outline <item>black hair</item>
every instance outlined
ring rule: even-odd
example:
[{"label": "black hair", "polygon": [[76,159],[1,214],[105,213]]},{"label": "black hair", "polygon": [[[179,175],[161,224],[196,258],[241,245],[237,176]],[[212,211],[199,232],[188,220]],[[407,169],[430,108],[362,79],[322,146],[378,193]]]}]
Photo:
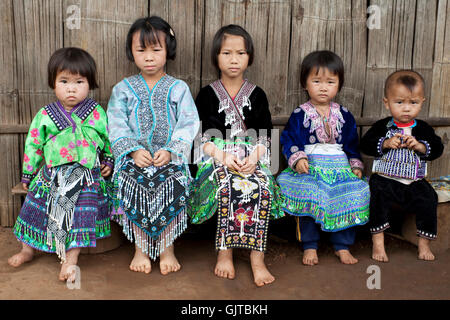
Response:
[{"label": "black hair", "polygon": [[338,55],[333,52],[326,50],[320,51],[315,51],[308,54],[303,60],[301,65],[300,78],[301,87],[306,88],[307,79],[311,71],[315,68],[317,73],[321,68],[325,68],[329,70],[332,74],[337,75],[339,79],[339,86],[338,90],[340,91],[344,83],[344,67],[343,63],[341,59]]},{"label": "black hair", "polygon": [[252,39],[250,35],[245,29],[238,25],[230,24],[231,25],[224,26],[217,31],[214,37],[211,52],[211,60],[218,73],[220,74],[220,71],[218,61],[218,56],[221,50],[223,42],[226,36],[226,34],[231,35],[239,36],[243,37],[246,50],[249,57],[248,66],[252,65],[254,58],[254,47]]},{"label": "black hair", "polygon": [[425,84],[424,79],[421,74],[413,70],[399,70],[394,72],[389,75],[385,82],[384,91],[384,96],[387,97],[388,90],[395,84],[401,84],[407,87],[408,90],[412,92],[419,82],[424,90]]},{"label": "black hair", "polygon": [[82,49],[74,47],[68,47],[66,48],[62,48],[55,51],[50,58],[47,69],[48,73],[48,84],[50,88],[55,89],[55,82],[58,73],[65,70],[73,74],[79,74],[84,77],[86,77],[89,85],[89,89],[94,89],[98,88],[96,63],[92,56],[86,51]]},{"label": "black hair", "polygon": [[144,49],[147,44],[160,44],[159,39],[157,32],[159,31],[164,33],[165,35],[166,53],[167,51],[166,59],[174,60],[176,55],[176,46],[177,46],[175,34],[173,30],[169,24],[163,19],[157,16],[147,17],[136,20],[130,28],[127,36],[126,43],[126,56],[130,61],[134,62],[134,58],[132,52],[132,44],[133,36],[136,32],[140,32],[140,44]]}]

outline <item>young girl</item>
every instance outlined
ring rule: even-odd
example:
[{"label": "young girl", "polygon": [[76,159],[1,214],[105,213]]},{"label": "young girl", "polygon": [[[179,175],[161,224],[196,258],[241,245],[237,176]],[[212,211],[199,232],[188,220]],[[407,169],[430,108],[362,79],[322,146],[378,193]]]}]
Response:
[{"label": "young girl", "polygon": [[361,179],[363,165],[358,149],[358,137],[355,121],[351,113],[345,108],[332,101],[342,87],[344,80],[344,70],[342,61],[337,55],[329,51],[318,51],[309,54],[304,58],[301,68],[301,85],[308,93],[310,100],[294,110],[281,136],[282,152],[287,158],[289,167],[280,174],[277,180],[285,196],[284,209],[287,213],[296,216],[304,251],[303,262],[306,266],[318,264],[317,248],[320,235],[319,228],[330,233],[330,239],[337,255],[343,264],[353,264],[358,262],[350,253],[348,247],[353,244],[355,236],[355,226],[364,224],[368,221],[369,205],[369,186]]},{"label": "young girl", "polygon": [[[96,64],[92,57],[84,50],[77,48],[64,48],[58,50],[51,56],[48,66],[48,84],[53,89],[58,100],[40,109],[31,124],[25,146],[22,183],[28,193],[14,228],[15,235],[22,243],[22,251],[8,260],[10,265],[16,267],[32,259],[35,249],[46,252],[56,252],[63,263],[59,277],[61,281],[74,281],[74,273],[81,247],[95,247],[97,239],[108,237],[110,233],[110,220],[108,200],[105,190],[105,182],[102,177],[110,176],[114,165],[107,133],[107,117],[101,106],[95,101],[87,97],[90,89],[98,88],[96,80]],[[39,166],[45,161],[45,166]]]},{"label": "young girl", "polygon": [[190,215],[194,224],[199,224],[210,218],[217,212],[217,233],[215,243],[216,250],[219,250],[215,272],[217,276],[230,279],[235,277],[232,252],[233,248],[243,248],[251,250],[250,258],[255,282],[258,287],[268,284],[276,280],[265,267],[264,254],[266,247],[269,218],[283,216],[278,203],[279,197],[274,180],[262,162],[269,164],[270,129],[272,129],[271,116],[266,95],[262,89],[244,79],[244,72],[253,60],[253,44],[250,35],[242,28],[236,25],[228,25],[217,32],[213,40],[212,61],[220,75],[220,79],[201,89],[197,97],[196,102],[202,124],[202,144],[199,150],[203,161],[199,165],[190,205]]},{"label": "young girl", "polygon": [[187,217],[185,210],[190,175],[187,163],[190,154],[192,142],[199,128],[199,117],[187,83],[165,74],[166,59],[175,59],[176,41],[174,33],[169,24],[161,18],[153,16],[139,19],[131,27],[127,35],[126,50],[128,59],[134,62],[139,69],[140,73],[122,80],[113,89],[108,106],[109,129],[113,152],[116,158],[116,164],[113,177],[119,202],[117,209],[122,215],[123,230],[130,241],[135,241],[135,254],[130,266],[131,271],[150,273],[151,265],[149,257],[154,260],[161,254],[160,270],[163,275],[180,270],[180,266],[174,254],[173,241],[187,228]]}]

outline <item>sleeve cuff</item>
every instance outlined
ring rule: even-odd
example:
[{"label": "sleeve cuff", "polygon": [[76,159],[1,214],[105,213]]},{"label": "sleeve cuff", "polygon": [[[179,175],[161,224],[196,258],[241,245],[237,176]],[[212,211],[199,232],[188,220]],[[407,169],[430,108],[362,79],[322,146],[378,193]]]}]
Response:
[{"label": "sleeve cuff", "polygon": [[426,149],[426,152],[425,153],[420,155],[420,157],[425,158],[429,157],[431,153],[431,147],[429,143],[427,141],[423,140],[419,140],[417,141],[425,145]]},{"label": "sleeve cuff", "polygon": [[379,139],[377,146],[377,151],[379,156],[382,156],[383,154],[383,144],[386,139],[388,138],[385,137],[383,137]]},{"label": "sleeve cuff", "polygon": [[24,174],[26,173],[22,174],[21,182],[24,183],[28,184],[33,180],[34,176],[35,175],[29,174]]},{"label": "sleeve cuff", "polygon": [[305,152],[303,151],[297,151],[289,157],[288,163],[289,167],[290,167],[294,170],[295,170],[295,166],[300,159],[307,159],[307,156]]},{"label": "sleeve cuff", "polygon": [[351,158],[350,160],[349,158],[349,164],[350,162],[351,169],[355,169],[356,168],[362,170],[364,169],[364,165],[362,161],[359,159],[355,158]]}]

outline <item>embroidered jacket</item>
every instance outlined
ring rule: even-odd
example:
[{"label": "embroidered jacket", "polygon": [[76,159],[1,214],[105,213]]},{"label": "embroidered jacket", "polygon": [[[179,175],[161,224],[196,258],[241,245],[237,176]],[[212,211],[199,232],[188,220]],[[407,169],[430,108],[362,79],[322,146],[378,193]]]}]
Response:
[{"label": "embroidered jacket", "polygon": [[363,168],[363,164],[361,160],[361,156],[358,150],[358,135],[355,121],[353,116],[345,107],[333,102],[330,107],[330,115],[328,121],[330,132],[328,135],[322,118],[311,103],[308,102],[295,109],[291,115],[287,124],[281,135],[280,141],[282,145],[282,152],[288,161],[288,165],[295,170],[295,166],[298,161],[303,158],[307,158],[305,151],[305,145],[310,145],[318,143],[334,143],[341,144],[352,168]]},{"label": "embroidered jacket", "polygon": [[55,167],[66,163],[77,162],[91,170],[96,164],[98,153],[102,153],[103,157],[102,163],[112,167],[114,163],[108,138],[106,114],[101,106],[94,100],[87,98],[68,112],[63,108],[59,101],[49,104],[38,111],[31,124],[25,145],[22,182],[29,183],[37,174],[43,159],[48,167]]},{"label": "embroidered jacket", "polygon": [[264,145],[267,149],[266,155],[263,158],[268,162],[272,124],[268,101],[265,92],[259,87],[245,80],[235,98],[231,98],[220,80],[218,80],[202,88],[198,94],[196,99],[196,103],[201,121],[202,143],[212,141],[220,134],[220,138],[229,140],[235,137],[243,137],[248,141],[250,136],[254,138],[251,142],[254,146],[258,144]]},{"label": "embroidered jacket", "polygon": [[171,152],[177,161],[181,161],[187,164],[189,158],[193,140],[199,130],[199,119],[196,107],[188,86],[184,81],[176,79],[168,75],[163,76],[151,91],[142,75],[138,74],[127,78],[118,83],[113,89],[108,105],[107,113],[109,122],[110,139],[114,156],[116,157],[116,166],[120,164],[127,154],[140,149],[148,150],[152,154],[161,149]]},{"label": "embroidered jacket", "polygon": [[394,150],[382,148],[383,142],[398,133],[403,133],[402,129],[397,127],[391,116],[377,121],[361,139],[361,149],[364,153],[375,157],[374,163],[373,172],[395,177],[415,180],[425,178],[427,166],[426,161],[431,161],[441,156],[443,152],[443,145],[440,137],[436,135],[433,128],[424,121],[420,120],[416,120],[415,124],[412,128],[412,135],[420,142],[426,146],[426,152],[423,154],[405,148]]}]

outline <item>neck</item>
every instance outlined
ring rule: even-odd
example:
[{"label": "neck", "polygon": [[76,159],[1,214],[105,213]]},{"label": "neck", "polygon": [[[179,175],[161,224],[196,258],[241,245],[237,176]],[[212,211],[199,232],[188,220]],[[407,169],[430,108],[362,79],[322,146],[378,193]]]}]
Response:
[{"label": "neck", "polygon": [[142,76],[149,86],[150,88],[154,86],[166,73],[163,71],[160,72],[154,75],[148,75],[142,72],[141,73]]},{"label": "neck", "polygon": [[220,79],[225,88],[240,88],[242,85],[244,81],[244,80],[243,76],[234,78],[230,78],[222,75]]},{"label": "neck", "polygon": [[315,108],[319,113],[320,114],[323,116],[327,115],[330,110],[331,103],[329,101],[327,104],[315,103],[314,101],[310,100],[310,102]]}]

